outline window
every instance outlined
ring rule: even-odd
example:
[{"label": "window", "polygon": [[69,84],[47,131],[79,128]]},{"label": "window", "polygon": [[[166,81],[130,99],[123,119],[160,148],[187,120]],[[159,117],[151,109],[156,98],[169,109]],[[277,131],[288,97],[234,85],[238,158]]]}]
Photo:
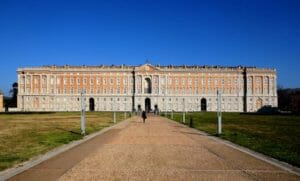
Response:
[{"label": "window", "polygon": [[54,77],[51,77],[50,82],[51,85],[55,84],[54,83]]},{"label": "window", "polygon": [[268,79],[270,78],[266,77],[264,79],[265,84],[268,84],[269,80]]},{"label": "window", "polygon": [[43,75],[42,78],[43,82],[41,83],[46,84],[47,84],[47,79],[46,75]]},{"label": "window", "polygon": [[20,83],[23,84],[25,83],[25,77],[23,76],[22,75]]},{"label": "window", "polygon": [[83,80],[84,85],[87,84],[87,79],[85,77]]},{"label": "window", "polygon": [[127,79],[126,76],[123,80],[123,84],[127,84]]},{"label": "window", "polygon": [[165,84],[165,77],[162,77],[161,80],[161,84]]},{"label": "window", "polygon": [[70,81],[71,85],[75,84],[74,83],[74,78],[71,78]]},{"label": "window", "polygon": [[192,89],[193,88],[189,87],[188,92],[188,94],[192,94]]},{"label": "window", "polygon": [[28,76],[26,76],[26,84],[30,84],[31,80],[31,78],[28,74]]},{"label": "window", "polygon": [[168,84],[171,85],[172,83],[172,78],[168,78]]},{"label": "window", "polygon": [[256,83],[259,84],[260,84],[260,77],[257,77],[256,79]]},{"label": "window", "polygon": [[92,85],[94,80],[92,79],[94,78],[90,78],[90,84]]},{"label": "window", "polygon": [[56,82],[58,84],[60,84],[60,78],[58,76]]}]

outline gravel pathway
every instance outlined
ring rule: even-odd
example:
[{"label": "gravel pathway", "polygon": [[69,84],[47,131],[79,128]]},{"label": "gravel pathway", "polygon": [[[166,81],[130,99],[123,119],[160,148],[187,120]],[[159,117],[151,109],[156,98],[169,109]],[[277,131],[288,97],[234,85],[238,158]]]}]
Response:
[{"label": "gravel pathway", "polygon": [[161,117],[149,116],[144,124],[140,117],[133,117],[128,124],[122,124],[112,129],[105,134],[101,135],[87,143],[83,144],[31,169],[25,173],[16,176],[11,180],[55,180],[57,179],[62,181],[73,180],[300,180],[300,177],[232,148],[194,130]]}]

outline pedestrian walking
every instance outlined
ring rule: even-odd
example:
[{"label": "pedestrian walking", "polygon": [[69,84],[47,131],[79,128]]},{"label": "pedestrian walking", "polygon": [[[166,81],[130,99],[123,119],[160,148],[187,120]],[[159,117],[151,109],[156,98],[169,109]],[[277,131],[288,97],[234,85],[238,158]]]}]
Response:
[{"label": "pedestrian walking", "polygon": [[146,113],[144,110],[142,113],[142,117],[144,124],[145,122],[146,117],[147,119]]}]

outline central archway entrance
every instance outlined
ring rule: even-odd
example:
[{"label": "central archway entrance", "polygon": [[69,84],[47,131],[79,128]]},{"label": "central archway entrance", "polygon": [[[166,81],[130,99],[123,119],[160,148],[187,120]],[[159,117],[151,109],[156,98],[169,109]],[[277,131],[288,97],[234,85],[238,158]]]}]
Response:
[{"label": "central archway entrance", "polygon": [[150,112],[151,108],[151,102],[150,98],[146,98],[145,101],[145,110],[146,112]]},{"label": "central archway entrance", "polygon": [[94,98],[90,98],[89,101],[89,109],[90,111],[94,111],[95,109],[95,105]]},{"label": "central archway entrance", "polygon": [[207,111],[207,102],[205,98],[202,98],[201,101],[201,111]]}]

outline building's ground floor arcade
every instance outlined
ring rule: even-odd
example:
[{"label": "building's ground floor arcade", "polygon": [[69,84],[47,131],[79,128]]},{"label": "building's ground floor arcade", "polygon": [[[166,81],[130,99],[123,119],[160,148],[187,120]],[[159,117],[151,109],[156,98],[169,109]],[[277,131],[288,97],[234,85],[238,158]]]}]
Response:
[{"label": "building's ground floor arcade", "polygon": [[[217,96],[146,96],[135,96],[133,101],[133,96],[108,96],[86,95],[84,99],[85,101],[85,107],[86,111],[133,111],[131,110],[139,111],[143,110],[150,111],[174,111],[178,112],[185,111],[217,111]],[[22,111],[79,111],[81,107],[81,96],[39,96],[41,95],[36,96],[32,95],[28,96],[18,96],[18,108]],[[247,112],[252,112],[256,111],[265,105],[277,105],[277,101],[276,97],[247,97],[245,105],[244,102],[245,100],[243,96],[223,96],[221,99],[221,107],[223,111],[230,112],[244,112],[244,106],[247,106]]]}]

